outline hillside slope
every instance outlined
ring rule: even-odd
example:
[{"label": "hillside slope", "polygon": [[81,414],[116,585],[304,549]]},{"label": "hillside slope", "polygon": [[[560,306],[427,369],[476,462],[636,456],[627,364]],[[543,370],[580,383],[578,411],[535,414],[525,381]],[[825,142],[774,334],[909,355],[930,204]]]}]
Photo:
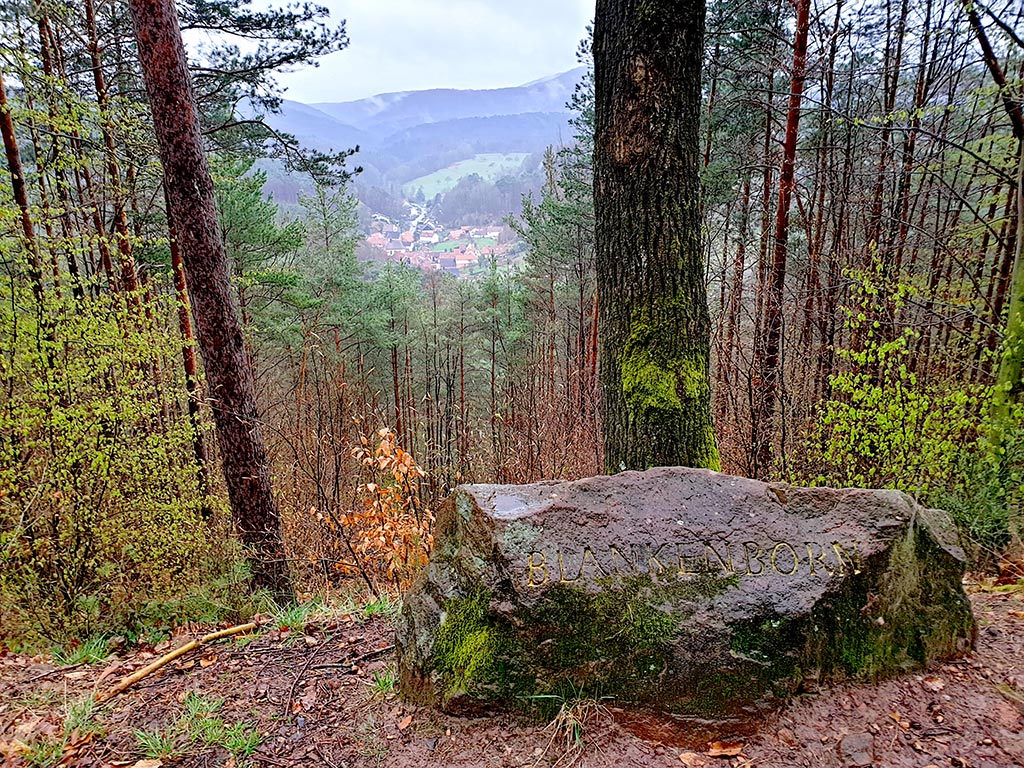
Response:
[{"label": "hillside slope", "polygon": [[397,186],[484,154],[539,154],[548,146],[566,142],[571,134],[568,124],[570,115],[565,106],[582,74],[582,69],[577,69],[518,87],[483,90],[441,89],[385,94],[350,102],[309,105],[287,100],[282,103],[281,112],[266,118],[273,128],[295,135],[304,145],[321,151],[344,150],[358,145],[360,150],[354,162],[366,168],[376,181]]}]

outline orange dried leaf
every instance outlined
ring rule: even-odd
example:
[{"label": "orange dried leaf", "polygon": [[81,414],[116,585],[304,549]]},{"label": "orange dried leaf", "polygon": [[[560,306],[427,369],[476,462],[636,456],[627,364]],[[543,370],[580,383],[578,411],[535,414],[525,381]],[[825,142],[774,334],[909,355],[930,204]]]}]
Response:
[{"label": "orange dried leaf", "polygon": [[733,757],[741,754],[744,746],[742,743],[737,743],[716,741],[710,744],[709,748],[705,754],[711,757]]}]

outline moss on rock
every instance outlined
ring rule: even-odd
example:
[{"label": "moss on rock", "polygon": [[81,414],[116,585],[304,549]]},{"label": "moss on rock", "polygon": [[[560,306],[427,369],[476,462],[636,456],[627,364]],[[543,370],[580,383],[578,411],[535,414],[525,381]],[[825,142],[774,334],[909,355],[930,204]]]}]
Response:
[{"label": "moss on rock", "polygon": [[[783,494],[759,482],[694,470],[668,468],[572,483],[461,488],[441,516],[443,537],[422,580],[407,598],[397,639],[404,698],[461,712],[495,704],[541,710],[573,697],[610,697],[623,706],[639,706],[706,721],[743,717],[793,692],[805,678],[874,679],[969,649],[975,626],[962,586],[963,558],[954,544],[935,536],[942,514],[926,514],[912,500],[892,492],[790,488]],[[780,546],[793,560],[775,561]]]},{"label": "moss on rock", "polygon": [[492,625],[488,616],[489,594],[483,589],[469,596],[449,600],[445,603],[443,617],[436,633],[433,652],[433,667],[440,683],[439,690],[443,705],[466,693],[484,694],[489,691],[499,697],[503,692],[498,684],[504,677],[502,653],[508,641],[504,633]]},{"label": "moss on rock", "polygon": [[705,574],[684,582],[661,585],[642,575],[604,583],[600,591],[590,592],[563,583],[548,590],[540,601],[506,621],[490,610],[491,595],[483,591],[448,601],[434,644],[433,666],[443,707],[465,694],[533,709],[569,694],[649,699],[672,662],[672,642],[691,615],[695,605],[736,586],[736,577]]}]

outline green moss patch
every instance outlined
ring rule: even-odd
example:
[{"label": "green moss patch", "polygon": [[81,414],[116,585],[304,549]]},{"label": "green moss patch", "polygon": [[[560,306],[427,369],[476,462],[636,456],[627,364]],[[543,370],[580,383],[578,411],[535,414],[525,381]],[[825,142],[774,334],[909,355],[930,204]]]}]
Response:
[{"label": "green moss patch", "polygon": [[691,453],[691,464],[718,470],[721,465],[710,421],[706,416],[710,396],[707,351],[680,343],[681,325],[689,315],[684,297],[665,298],[661,307],[646,307],[631,316],[628,333],[618,360],[621,391],[630,418],[642,434],[650,433],[650,439],[657,441],[659,435],[675,435],[674,439],[687,445]]},{"label": "green moss patch", "polygon": [[523,686],[520,673],[515,666],[514,642],[508,629],[499,625],[489,614],[490,595],[482,590],[467,597],[450,600],[445,604],[445,616],[436,634],[433,657],[433,668],[439,677],[442,705],[467,693],[488,700],[506,700],[516,695]]},{"label": "green moss patch", "polygon": [[670,667],[674,640],[693,613],[692,607],[736,585],[736,578],[708,574],[683,582],[659,585],[646,576],[611,581],[595,594],[564,583],[549,589],[533,607],[520,609],[510,622],[493,614],[489,607],[491,596],[483,590],[464,598],[447,601],[444,619],[436,635],[433,662],[443,706],[468,693],[473,698],[503,702],[530,709],[543,709],[549,702],[581,696],[653,700],[660,695],[658,682]]}]

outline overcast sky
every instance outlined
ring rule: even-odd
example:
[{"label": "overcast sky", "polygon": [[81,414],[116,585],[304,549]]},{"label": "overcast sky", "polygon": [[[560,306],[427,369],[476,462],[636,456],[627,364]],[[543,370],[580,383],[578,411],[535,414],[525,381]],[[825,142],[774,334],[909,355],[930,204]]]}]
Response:
[{"label": "overcast sky", "polygon": [[285,98],[305,102],[346,101],[386,92],[446,87],[463,88],[490,88],[517,85],[574,68],[577,45],[593,15],[595,0],[319,0],[331,9],[332,20],[345,19],[350,43],[346,49],[321,59],[320,66],[278,76],[280,84],[287,88]]}]

